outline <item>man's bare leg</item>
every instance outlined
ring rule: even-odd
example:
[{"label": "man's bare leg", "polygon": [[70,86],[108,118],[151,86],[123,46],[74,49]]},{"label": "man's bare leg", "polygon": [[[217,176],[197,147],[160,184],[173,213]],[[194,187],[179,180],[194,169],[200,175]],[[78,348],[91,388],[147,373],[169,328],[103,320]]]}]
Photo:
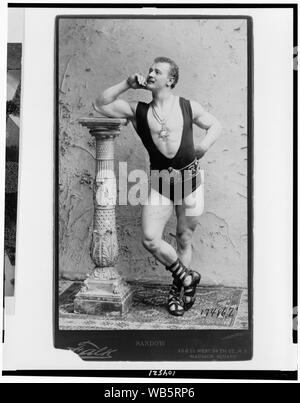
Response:
[{"label": "man's bare leg", "polygon": [[143,235],[142,242],[145,248],[151,253],[164,265],[168,267],[176,261],[178,257],[174,248],[168,243],[162,239],[164,229],[173,212],[173,203],[168,199],[161,195],[155,190],[151,188],[147,202],[143,207],[142,218],[142,227]]},{"label": "man's bare leg", "polygon": [[[183,205],[176,205],[177,225],[177,234],[178,254],[171,245],[162,239],[163,230],[171,216],[173,209],[173,205],[171,201],[160,194],[152,188],[149,194],[147,202],[143,207],[142,220],[142,225],[143,237],[142,241],[145,248],[151,253],[163,264],[167,267],[171,266],[179,257],[182,263],[186,266],[190,266],[192,251],[192,237],[195,229],[199,221],[200,216],[203,211],[203,185],[200,185],[193,194],[189,195],[183,201]],[[189,286],[192,280],[192,276],[187,276],[183,282],[183,286]]]},{"label": "man's bare leg", "polygon": [[[193,193],[184,199],[182,205],[177,205],[175,209],[177,217],[177,231],[176,235],[178,250],[178,255],[181,261],[185,266],[190,267],[192,256],[192,238],[197,225],[203,212],[204,206],[204,196],[203,185],[200,185]],[[195,272],[184,279],[183,284],[185,288],[184,295],[184,302],[188,309],[192,306],[195,300],[194,294],[195,292],[195,286],[188,287],[193,283],[193,277],[197,274]]]},{"label": "man's bare leg", "polygon": [[177,219],[177,232],[176,230],[177,249],[178,255],[183,264],[188,267],[190,266],[192,257],[192,241],[193,235],[204,209],[204,192],[203,186],[205,185],[200,185],[192,194],[186,197],[183,201],[182,205],[175,206],[175,208]]},{"label": "man's bare leg", "polygon": [[177,239],[177,250],[178,256],[183,264],[187,267],[191,267],[190,266],[192,258],[192,240],[194,232],[199,221],[199,217],[186,217],[184,213],[185,209],[181,206],[176,206],[177,222],[176,241]]},{"label": "man's bare leg", "polygon": [[166,269],[172,272],[174,279],[172,286],[170,290],[167,304],[169,313],[176,316],[182,316],[184,313],[184,309],[183,302],[181,298],[181,291],[182,283],[176,273],[184,274],[185,270],[179,260],[175,249],[168,243],[162,239],[163,231],[173,211],[173,203],[168,199],[161,195],[156,190],[151,189],[148,199],[148,203],[143,208],[142,220],[143,238],[143,244],[147,250],[153,254],[160,262],[166,266]]}]

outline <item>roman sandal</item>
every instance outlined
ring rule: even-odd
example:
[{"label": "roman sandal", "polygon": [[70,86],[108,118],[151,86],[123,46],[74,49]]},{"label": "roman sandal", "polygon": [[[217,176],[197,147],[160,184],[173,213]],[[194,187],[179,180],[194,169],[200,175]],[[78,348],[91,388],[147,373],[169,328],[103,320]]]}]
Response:
[{"label": "roman sandal", "polygon": [[184,292],[183,291],[183,296],[184,310],[189,310],[194,305],[196,298],[195,294],[196,292],[197,285],[199,284],[201,279],[201,275],[197,272],[189,269],[188,276],[189,274],[192,278],[191,284],[187,286],[183,286]]},{"label": "roman sandal", "polygon": [[168,301],[168,312],[173,315],[176,316],[181,316],[185,313],[183,302],[181,297],[181,293],[182,285],[178,280],[174,278],[169,294]]},{"label": "roman sandal", "polygon": [[[187,269],[181,262],[178,258],[171,266],[167,267],[166,266],[167,270],[171,271],[174,279],[173,285],[171,291],[172,291],[175,282],[176,280],[176,285],[177,291],[181,285],[183,288],[183,307],[185,311],[189,310],[193,306],[196,299],[195,295],[196,291],[196,288],[200,281],[201,277],[199,273],[195,271]],[[184,280],[190,276],[191,278],[191,282],[188,286],[184,286]],[[181,294],[177,292],[175,295]]]}]

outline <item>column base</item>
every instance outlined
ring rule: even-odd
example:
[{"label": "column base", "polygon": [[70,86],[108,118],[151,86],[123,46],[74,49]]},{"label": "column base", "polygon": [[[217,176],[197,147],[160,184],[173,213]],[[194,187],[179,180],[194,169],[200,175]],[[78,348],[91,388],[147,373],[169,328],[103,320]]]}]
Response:
[{"label": "column base", "polygon": [[127,284],[117,280],[111,281],[87,280],[83,288],[76,296],[74,300],[74,312],[76,313],[94,315],[100,315],[106,313],[116,313],[122,315],[126,314],[129,311],[132,301],[133,292]]}]

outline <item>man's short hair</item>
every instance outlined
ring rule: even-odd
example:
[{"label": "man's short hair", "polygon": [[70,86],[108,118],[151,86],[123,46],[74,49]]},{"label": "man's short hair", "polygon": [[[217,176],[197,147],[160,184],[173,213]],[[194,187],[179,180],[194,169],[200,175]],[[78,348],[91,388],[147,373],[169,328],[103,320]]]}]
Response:
[{"label": "man's short hair", "polygon": [[162,56],[154,59],[154,62],[157,63],[168,63],[170,66],[169,75],[173,77],[174,79],[173,84],[172,82],[171,88],[173,89],[177,83],[179,78],[179,69],[176,63],[171,59],[167,57]]}]

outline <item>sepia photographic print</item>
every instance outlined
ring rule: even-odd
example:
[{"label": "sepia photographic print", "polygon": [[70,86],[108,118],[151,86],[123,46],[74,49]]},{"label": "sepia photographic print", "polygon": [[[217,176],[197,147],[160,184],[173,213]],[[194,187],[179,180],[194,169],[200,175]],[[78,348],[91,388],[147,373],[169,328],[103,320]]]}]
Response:
[{"label": "sepia photographic print", "polygon": [[252,19],[246,16],[110,16],[59,16],[56,20],[56,89],[55,260],[55,347],[72,350],[85,360],[174,361],[249,360],[252,356],[252,160],[253,154],[252,67]]}]

